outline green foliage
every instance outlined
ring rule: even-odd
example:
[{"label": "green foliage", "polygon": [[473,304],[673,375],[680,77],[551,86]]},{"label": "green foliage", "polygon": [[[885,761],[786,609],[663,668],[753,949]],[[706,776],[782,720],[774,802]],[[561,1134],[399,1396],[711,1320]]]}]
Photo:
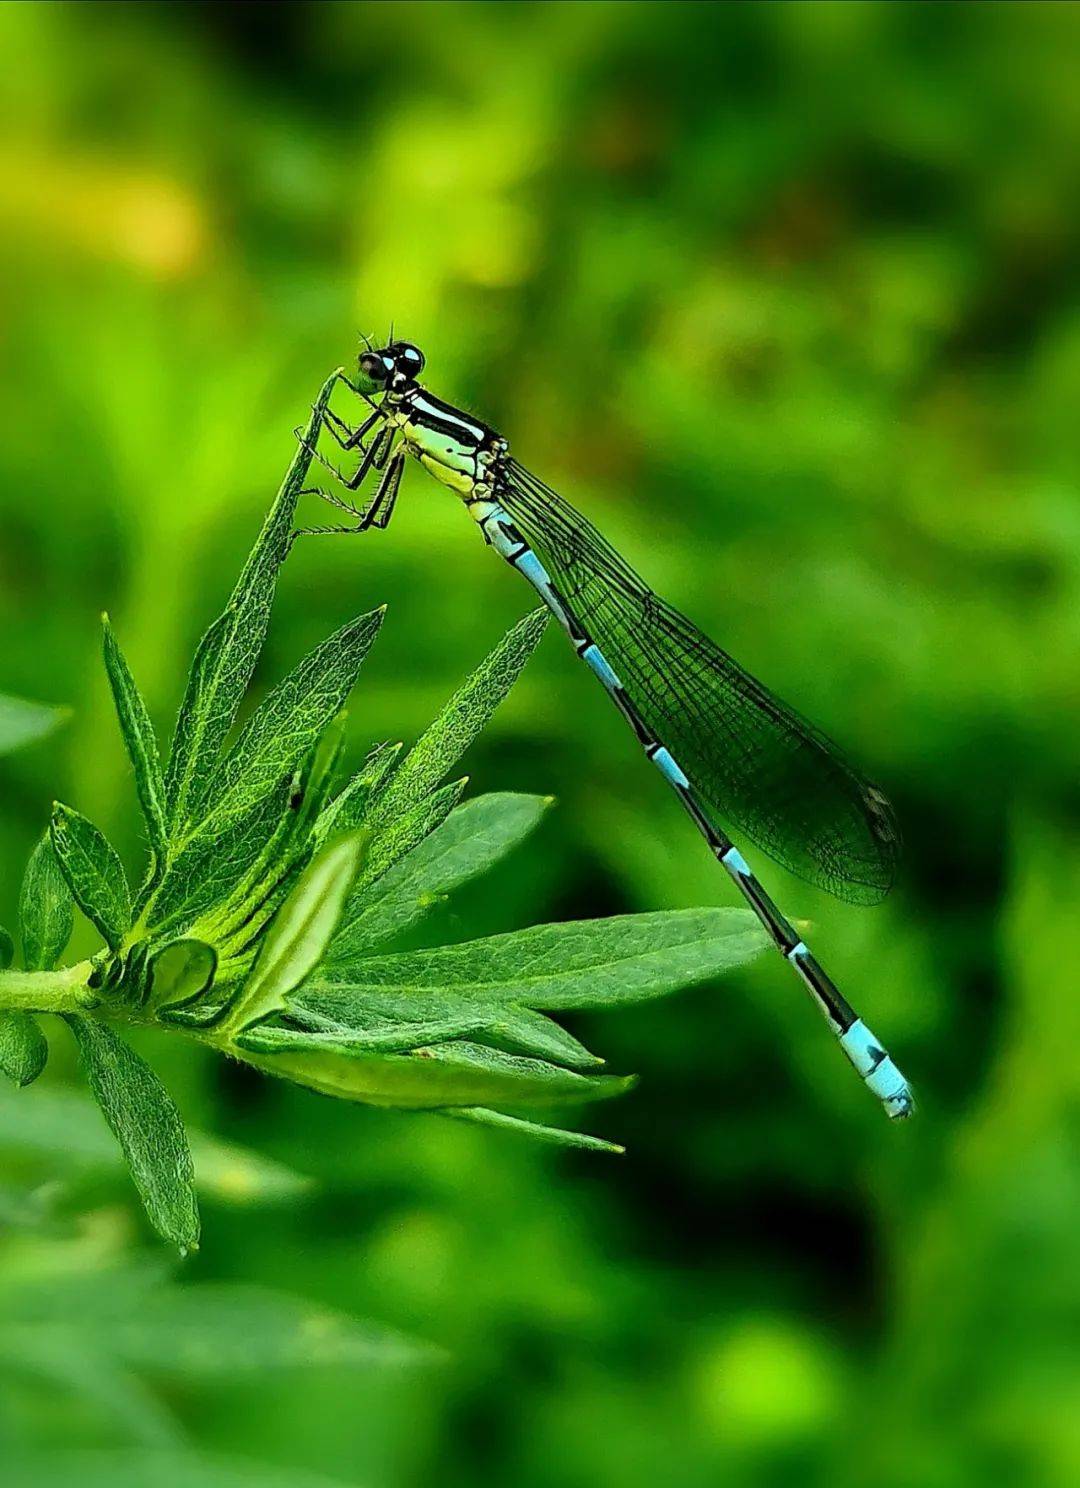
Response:
[{"label": "green foliage", "polygon": [[91,1017],[67,1016],[80,1051],[90,1087],[125,1156],[150,1221],[163,1237],[178,1247],[182,1255],[198,1246],[200,1230],[192,1159],[180,1115],[167,1091],[147,1064],[111,1028]]},{"label": "green foliage", "polygon": [[168,838],[166,793],[156,738],[144,703],[114,635],[107,616],[103,616],[103,642],[105,666],[123,739],[134,773],[136,789],[156,867],[164,865]]},{"label": "green foliage", "polygon": [[48,1055],[48,1046],[45,1038],[33,1017],[27,1013],[16,1011],[0,1012],[0,1072],[18,1086],[25,1086],[33,1082],[44,1069]]},{"label": "green foliage", "polygon": [[519,622],[448,702],[389,780],[384,790],[369,804],[364,818],[377,843],[384,824],[399,818],[425,800],[473,742],[514,685],[545,630],[550,616],[545,608],[539,608]]},{"label": "green foliage", "polygon": [[258,957],[235,1002],[229,1008],[225,1026],[232,1036],[286,1009],[288,996],[318,967],[332,938],[361,859],[364,839],[356,833],[327,847],[309,864],[281,906],[261,944]]},{"label": "green foliage", "polygon": [[[214,769],[249,683],[265,637],[281,562],[288,549],[296,502],[310,463],[301,445],[223,614],[208,628],[196,652],[178,719],[165,782],[171,827],[180,832],[199,815],[201,805],[214,777]],[[314,407],[305,438],[314,438],[333,384],[332,378],[324,386]]]},{"label": "green foliage", "polygon": [[51,845],[72,897],[112,950],[118,949],[131,923],[132,906],[129,886],[119,855],[96,826],[75,810],[58,802],[54,805],[51,823]]},{"label": "green foliage", "polygon": [[[370,955],[418,923],[448,892],[489,868],[536,824],[546,802],[504,793],[459,806],[467,779],[442,784],[514,686],[547,627],[542,609],[520,621],[454,694],[399,764],[397,746],[380,745],[339,789],[345,705],[382,622],[383,609],[362,615],[313,648],[257,705],[233,739],[230,734],[261,648],[294,514],[331,378],[226,609],[200,641],[181,706],[168,771],[163,774],[149,713],[107,619],[104,632],[105,666],[149,845],[151,865],[135,905],[120,856],[97,827],[71,807],[55,804],[50,836],[36,847],[24,876],[20,915],[28,971],[0,980],[0,1068],[21,1086],[38,1077],[48,1051],[32,1012],[62,1010],[75,1036],[92,1091],[124,1154],[151,1223],[184,1254],[197,1247],[200,1227],[191,1156],[179,1115],[163,1084],[106,1019],[179,1026],[214,1049],[315,1091],[376,1106],[439,1111],[568,1146],[612,1152],[618,1145],[524,1120],[512,1112],[583,1102],[623,1092],[631,1081],[596,1072],[602,1062],[544,1012],[619,1005],[651,998],[750,960],[764,942],[746,911],[703,911],[555,925],[421,952]],[[102,935],[108,949],[72,969],[52,970],[71,932],[72,899]]]},{"label": "green foliage", "polygon": [[[170,1466],[61,1384],[4,1377],[0,1479],[33,1443],[70,1450],[32,1483],[167,1485],[183,1471],[221,1488],[322,1474],[352,1485],[547,1488],[1075,1487],[1075,1183],[1076,657],[1080,650],[1078,221],[1080,11],[1070,5],[356,5],[261,7],[3,6],[4,437],[0,443],[0,689],[75,706],[71,724],[0,762],[0,917],[13,932],[21,867],[56,795],[93,818],[141,882],[143,829],[94,663],[93,619],[106,604],[166,753],[184,682],[177,669],[233,585],[321,371],[390,327],[424,347],[430,388],[504,431],[516,456],[583,509],[656,588],[848,750],[894,797],[907,841],[900,883],[875,911],[834,905],[754,859],[767,887],[916,1083],[924,1114],[901,1133],[885,1128],[787,969],[772,955],[675,1001],[557,1017],[616,1071],[641,1072],[632,1097],[592,1108],[589,1129],[628,1145],[624,1162],[543,1147],[459,1120],[359,1110],[259,1076],[171,1032],[147,1035],[146,1053],[193,1121],[313,1175],[317,1197],[235,1212],[206,1187],[197,1277],[254,1278],[440,1339],[455,1364],[422,1382],[320,1369],[207,1392],[170,1385],[168,1404],[206,1458]],[[738,900],[557,633],[448,781],[470,774],[469,796],[520,789],[559,796],[535,837],[371,952],[480,939],[533,924]],[[391,604],[346,726],[346,764],[380,740],[416,740],[469,668],[532,602],[453,500],[410,469],[389,531],[297,543],[283,574],[248,710],[311,648],[359,610]],[[56,1204],[87,1272],[131,1227],[115,1141],[86,1103],[54,1112],[67,1072],[62,1046],[28,1091],[0,1082],[0,1121],[28,1130],[48,1105],[40,1156],[4,1145],[0,1272],[17,1284],[32,1257],[56,1267],[55,1236],[6,1216]],[[81,916],[68,960],[99,944]],[[303,523],[339,519],[309,497]]]},{"label": "green foliage", "polygon": [[74,918],[74,904],[71,891],[58,863],[50,832],[45,832],[30,854],[23,876],[19,901],[19,927],[25,968],[31,971],[52,970],[65,950],[72,933]]},{"label": "green foliage", "polygon": [[264,1464],[244,1463],[182,1448],[169,1449],[158,1446],[121,1450],[73,1451],[21,1454],[8,1464],[8,1488],[68,1488],[76,1482],[83,1488],[213,1488],[344,1488],[340,1481],[293,1469],[267,1469]]},{"label": "green foliage", "polygon": [[323,970],[326,978],[305,989],[304,1002],[330,1017],[396,1000],[475,998],[479,1001],[560,1010],[612,1007],[649,999],[746,963],[765,947],[765,938],[750,915],[735,909],[701,909],[546,925],[478,941],[401,954],[367,958],[352,966],[333,962]]}]

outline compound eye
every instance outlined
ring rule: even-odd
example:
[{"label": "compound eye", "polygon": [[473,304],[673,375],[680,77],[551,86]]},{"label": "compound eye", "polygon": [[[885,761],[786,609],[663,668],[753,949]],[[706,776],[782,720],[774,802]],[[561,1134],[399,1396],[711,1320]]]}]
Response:
[{"label": "compound eye", "polygon": [[425,364],[424,356],[416,346],[408,343],[402,343],[399,352],[399,358],[411,375],[415,375],[422,370]]},{"label": "compound eye", "polygon": [[377,383],[385,381],[393,369],[393,362],[383,355],[375,353],[367,353],[360,357],[359,362],[362,371],[373,381]]}]

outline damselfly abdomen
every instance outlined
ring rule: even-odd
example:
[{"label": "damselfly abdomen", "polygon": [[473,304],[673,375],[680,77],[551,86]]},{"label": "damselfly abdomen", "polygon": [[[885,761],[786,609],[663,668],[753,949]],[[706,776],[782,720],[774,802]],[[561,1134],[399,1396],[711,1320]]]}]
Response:
[{"label": "damselfly abdomen", "polygon": [[411,343],[398,341],[360,355],[357,381],[340,377],[366,404],[366,417],[355,429],[330,412],[324,422],[343,449],[359,451],[359,468],[350,476],[313,451],[350,491],[377,477],[374,495],[363,509],[322,489],[316,494],[355,517],[353,525],[310,529],[314,532],[355,532],[388,525],[408,454],[461,498],[489,544],[531,583],[632,728],[647,756],[664,776],[785,959],[794,967],[858,1072],[894,1119],[909,1116],[915,1107],[908,1083],[760,884],[727,832],[732,827],[797,875],[850,902],[869,904],[881,899],[893,883],[899,847],[897,824],[885,796],[856,770],[829,739],[782,702],[678,612],[652,592],[587,519],[510,457],[508,442],[495,430],[432,395],[418,382],[425,358]]}]

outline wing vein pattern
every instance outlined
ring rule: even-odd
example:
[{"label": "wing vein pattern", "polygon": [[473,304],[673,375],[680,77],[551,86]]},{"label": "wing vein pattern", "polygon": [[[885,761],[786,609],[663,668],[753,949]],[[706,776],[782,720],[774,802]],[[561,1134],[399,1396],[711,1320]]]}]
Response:
[{"label": "wing vein pattern", "polygon": [[550,572],[563,597],[616,672],[647,725],[676,758],[717,827],[732,827],[793,873],[852,903],[869,904],[881,900],[893,883],[900,846],[898,825],[886,799],[824,734],[770,692],[686,618],[654,593],[582,514],[512,459],[499,492],[499,501]]}]

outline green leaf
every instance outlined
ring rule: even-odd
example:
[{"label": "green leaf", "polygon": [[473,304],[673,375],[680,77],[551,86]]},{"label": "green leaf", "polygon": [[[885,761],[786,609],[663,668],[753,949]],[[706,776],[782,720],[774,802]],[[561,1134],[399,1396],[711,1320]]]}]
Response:
[{"label": "green leaf", "polygon": [[288,995],[303,982],[320,961],[338,923],[344,903],[357,871],[363,847],[363,836],[357,832],[327,847],[305,870],[278,911],[262,943],[257,960],[245,984],[227,1016],[224,1027],[238,1031],[283,1008]]},{"label": "green leaf", "polygon": [[293,815],[294,775],[290,773],[280,779],[261,801],[219,833],[196,834],[173,859],[154,896],[149,912],[156,931],[177,934],[189,931],[198,917],[231,896],[245,877],[254,873],[285,821]]},{"label": "green leaf", "polygon": [[[403,999],[391,993],[364,994],[350,988],[346,1023],[344,1007],[338,1020],[316,1012],[302,1000],[290,1000],[287,1012],[307,1029],[337,1036],[343,1046],[401,1052],[429,1043],[464,1037],[478,1037],[483,1042],[520,1051],[574,1068],[591,1069],[604,1063],[547,1016],[522,1007],[500,1003],[484,1003],[473,997],[440,990]],[[267,1044],[245,1043],[245,1047],[267,1051],[282,1046],[282,1029],[266,1029]]]},{"label": "green leaf", "polygon": [[73,929],[74,903],[71,890],[57,860],[50,831],[46,831],[31,852],[22,881],[19,903],[19,924],[25,968],[32,971],[53,969],[68,944]]},{"label": "green leaf", "polygon": [[603,1060],[595,1055],[564,1029],[547,1016],[524,1007],[500,1006],[488,1028],[491,1037],[502,1043],[536,1056],[577,1068],[589,1069],[604,1064]]},{"label": "green leaf", "polygon": [[268,1055],[245,1052],[242,1057],[257,1068],[328,1095],[381,1106],[411,1109],[436,1109],[444,1106],[507,1105],[522,1107],[583,1101],[613,1096],[629,1088],[633,1079],[579,1074],[535,1059],[520,1057],[478,1044],[461,1041],[422,1047],[406,1054],[365,1054],[350,1046],[342,1052],[329,1041],[300,1050],[285,1049]]},{"label": "green leaf", "polygon": [[51,829],[52,847],[74,899],[113,950],[119,946],[131,923],[131,896],[123,867],[118,855],[97,827],[75,810],[58,802],[54,804]]},{"label": "green leaf", "polygon": [[33,1082],[42,1072],[48,1058],[48,1044],[35,1019],[29,1014],[11,1010],[0,1012],[0,1071],[17,1086],[23,1087]]},{"label": "green leaf", "polygon": [[381,828],[372,828],[373,835],[361,880],[365,884],[371,883],[409,853],[446,820],[458,803],[468,783],[468,778],[464,777],[435,791],[393,818],[381,818]]},{"label": "green leaf", "polygon": [[314,444],[337,374],[322,388],[307,429],[224,613],[208,628],[196,651],[178,718],[171,756],[165,777],[170,827],[175,832],[198,816],[205,789],[245,693],[264,641],[280,567],[288,550],[297,499],[312,459],[306,445]]},{"label": "green leaf", "polygon": [[165,789],[156,738],[144,703],[110,625],[108,615],[102,616],[104,661],[125,747],[133,768],[137,793],[152,849],[159,865],[163,864],[166,854],[167,833]]},{"label": "green leaf", "polygon": [[217,966],[217,954],[212,946],[196,939],[182,939],[170,943],[153,957],[149,1006],[159,1015],[164,1011],[189,1004],[199,998],[212,984]]},{"label": "green leaf", "polygon": [[449,892],[492,867],[536,826],[552,798],[512,793],[492,793],[461,804],[409,854],[374,883],[354,890],[347,902],[341,926],[330,947],[327,960],[344,964],[411,927]]},{"label": "green leaf", "polygon": [[247,1029],[236,1036],[236,1044],[247,1052],[263,1054],[290,1053],[338,1053],[346,1055],[372,1053],[405,1053],[420,1048],[482,1033],[489,1020],[483,1012],[458,1018],[434,1019],[427,1021],[387,1023],[370,1029],[341,1029],[322,1031],[307,1031],[291,1028],[263,1025]]},{"label": "green leaf", "polygon": [[370,799],[377,792],[389,773],[402,747],[400,743],[384,743],[377,746],[370,752],[360,769],[341,792],[326,806],[318,820],[316,828],[316,843],[318,847],[333,834],[354,830],[362,825]]},{"label": "green leaf", "polygon": [[413,748],[372,807],[367,819],[375,836],[382,827],[422,800],[448,773],[484,727],[517,680],[544,633],[550,615],[546,608],[537,609],[518,623],[452,697]]},{"label": "green leaf", "polygon": [[37,703],[0,693],[0,755],[45,737],[69,717],[69,709]]},{"label": "green leaf", "polygon": [[483,1004],[504,1003],[549,1010],[615,1007],[648,1000],[747,963],[768,944],[751,910],[708,908],[631,915],[547,925],[461,944],[362,960],[345,973],[334,966],[304,988],[301,1002],[319,1014],[348,1024],[351,1004],[380,993],[406,1001],[420,994],[451,994]]},{"label": "green leaf", "polygon": [[11,965],[14,953],[14,939],[8,930],[0,925],[0,969],[5,969]]},{"label": "green leaf", "polygon": [[209,788],[205,805],[205,816],[197,831],[216,833],[260,801],[282,775],[295,768],[342,709],[381,624],[385,610],[381,608],[353,620],[313,650],[268,696],[254,713],[226,757]]},{"label": "green leaf", "polygon": [[257,860],[205,922],[208,928],[225,940],[238,934],[246,942],[273,917],[299,867],[313,854],[313,827],[334,785],[343,746],[345,714],[340,714],[314,743],[298,769],[290,777],[287,803],[280,822]]},{"label": "green leaf", "polygon": [[440,1114],[451,1118],[494,1127],[522,1135],[539,1142],[563,1147],[599,1151],[619,1155],[626,1153],[623,1146],[584,1133],[548,1126],[482,1107],[448,1109]]},{"label": "green leaf", "polygon": [[90,1087],[127,1160],[134,1181],[153,1227],[184,1254],[199,1246],[199,1221],[192,1159],[180,1115],[160,1080],[135,1051],[108,1027],[92,1018],[67,1015],[84,1063]]}]

